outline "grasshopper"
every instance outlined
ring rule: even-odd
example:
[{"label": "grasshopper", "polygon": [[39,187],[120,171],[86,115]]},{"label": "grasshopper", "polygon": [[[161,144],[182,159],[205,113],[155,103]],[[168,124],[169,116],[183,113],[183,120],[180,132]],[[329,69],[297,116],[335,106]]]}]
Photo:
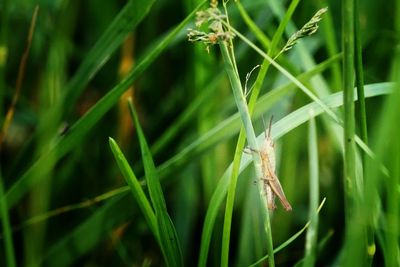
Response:
[{"label": "grasshopper", "polygon": [[277,176],[275,172],[275,155],[274,144],[270,134],[271,132],[272,116],[269,124],[268,133],[266,128],[264,132],[265,136],[264,142],[262,145],[260,151],[258,151],[251,149],[253,152],[257,152],[260,154],[262,166],[262,171],[263,177],[260,179],[264,182],[263,187],[267,197],[268,208],[272,210],[276,208],[275,201],[275,197],[276,195],[287,212],[293,209],[292,208],[285,195],[281,185]]}]

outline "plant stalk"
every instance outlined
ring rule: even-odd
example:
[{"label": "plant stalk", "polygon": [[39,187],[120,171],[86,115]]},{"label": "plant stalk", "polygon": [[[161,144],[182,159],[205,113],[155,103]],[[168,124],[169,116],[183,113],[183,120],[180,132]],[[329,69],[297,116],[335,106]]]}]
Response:
[{"label": "plant stalk", "polygon": [[344,170],[345,214],[345,243],[343,249],[343,265],[346,266],[350,265],[365,266],[366,250],[366,232],[360,220],[360,207],[362,207],[362,198],[359,194],[356,181],[356,163],[355,128],[354,80],[355,47],[354,32],[354,0],[343,0],[342,9],[342,44],[344,56],[343,57],[343,90],[344,118]]},{"label": "plant stalk", "polygon": [[[229,55],[228,47],[224,41],[220,41],[219,44],[224,63],[226,72],[227,72],[230,82],[237,107],[240,114],[244,129],[245,129],[247,139],[250,147],[258,152],[258,146],[256,138],[248,109],[247,104],[239,77],[238,77],[236,69],[233,64]],[[269,266],[275,266],[273,252],[273,242],[272,237],[270,220],[269,213],[268,209],[266,207],[265,218],[265,227],[267,238],[267,246]],[[254,165],[257,177],[262,177],[261,160],[259,153],[252,153]],[[258,183],[259,187],[260,196],[262,200],[265,207],[268,206],[263,192],[262,183]]]}]

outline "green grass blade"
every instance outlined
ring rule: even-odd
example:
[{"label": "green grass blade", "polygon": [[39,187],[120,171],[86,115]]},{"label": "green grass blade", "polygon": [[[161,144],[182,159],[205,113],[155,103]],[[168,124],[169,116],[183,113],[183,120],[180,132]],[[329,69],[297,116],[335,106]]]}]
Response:
[{"label": "green grass blade", "polygon": [[[354,27],[353,25],[354,21],[353,17],[354,9],[353,0],[344,0],[343,15],[343,47],[344,51],[343,62],[343,77],[344,117],[344,129],[345,151],[344,155],[345,173],[345,194],[348,202],[345,209],[351,209],[352,201],[349,201],[354,198],[354,186],[353,188],[355,177],[355,146],[354,142],[355,128],[354,105],[354,61]],[[346,218],[350,219],[351,210],[348,210]],[[351,223],[349,220],[347,223]]]},{"label": "green grass blade", "polygon": [[232,216],[233,212],[235,195],[236,193],[236,189],[237,179],[239,175],[241,157],[244,145],[246,140],[243,126],[240,131],[239,138],[238,138],[232,165],[232,172],[230,180],[230,184],[228,192],[225,210],[223,232],[222,241],[221,262],[221,266],[228,266],[229,254],[229,249],[231,229]]},{"label": "green grass blade", "polygon": [[183,260],[178,238],[175,228],[169,215],[167,209],[159,178],[148,146],[132,103],[133,102],[129,101],[129,107],[132,115],[139,140],[140,145],[148,189],[151,201],[155,212],[158,232],[161,246],[167,266],[183,266]]},{"label": "green grass blade", "polygon": [[[324,18],[321,22],[321,32],[323,33],[325,41],[324,43],[328,55],[331,56],[338,54],[339,50],[337,46],[336,35],[337,32],[335,23],[333,20],[334,14],[331,12],[326,12]],[[341,88],[341,80],[342,82],[341,73],[341,64],[338,62],[331,67],[330,72],[332,77],[330,80],[330,85],[331,84],[330,88],[332,88],[332,92],[338,92]],[[320,5],[325,6],[329,6],[328,1],[326,0]]]},{"label": "green grass blade", "polygon": [[366,266],[366,261],[365,263],[367,248],[364,225],[361,225],[362,221],[358,215],[361,205],[362,196],[359,195],[359,189],[357,185],[356,160],[355,125],[354,83],[354,49],[355,45],[354,40],[354,13],[359,11],[354,11],[354,0],[344,0],[342,10],[342,35],[343,59],[343,85],[344,126],[344,172],[343,181],[344,185],[345,219],[345,243],[343,247],[342,260],[343,266]]},{"label": "green grass blade", "polygon": [[3,179],[2,175],[1,166],[0,167],[0,198],[1,196],[0,203],[0,209],[2,229],[2,234],[4,242],[5,253],[5,257],[7,265],[7,266],[11,267],[15,267],[16,265],[15,255],[12,234],[9,217],[7,204],[6,202],[6,198],[3,197],[4,195]]},{"label": "green grass blade", "polygon": [[[354,31],[355,53],[355,75],[357,92],[358,102],[357,100],[358,122],[358,127],[360,130],[360,136],[363,142],[368,146],[368,139],[367,118],[365,98],[364,91],[364,75],[362,53],[361,31],[360,27],[359,4],[359,0],[354,0]],[[370,253],[369,248],[375,247],[374,233],[372,228],[367,226],[366,232],[367,238],[367,252],[368,260],[367,265],[371,266],[374,255]],[[363,170],[363,177],[365,178],[365,169],[367,154],[362,150],[362,163],[364,167]]]},{"label": "green grass blade", "polygon": [[[359,121],[359,128],[361,132],[360,136],[364,143],[368,144],[367,118],[364,91],[364,79],[363,62],[362,55],[361,32],[360,26],[359,7],[359,0],[354,0],[354,6],[355,4],[354,13],[354,32],[355,54],[355,73],[357,93],[358,99],[357,104],[358,102],[358,113],[360,118]],[[364,162],[365,164],[365,154],[363,154]]]},{"label": "green grass blade", "polygon": [[[398,82],[400,81],[398,73],[400,72],[400,49],[397,47],[398,48],[394,51],[394,55],[392,57],[391,67],[391,71],[390,75],[391,81],[395,81]],[[395,20],[393,22],[395,34],[395,36],[399,36],[400,34],[400,0],[396,0],[396,5],[394,9],[394,16]]]},{"label": "green grass blade", "polygon": [[[343,99],[344,107],[344,134],[345,146],[344,159],[345,181],[344,179],[345,187],[345,193],[348,203],[346,203],[346,207],[347,211],[346,218],[350,220],[352,201],[350,200],[354,198],[354,187],[353,187],[355,179],[355,145],[354,141],[355,129],[354,104],[354,59],[354,25],[353,27],[354,19],[354,9],[353,0],[344,0],[343,3],[343,44],[342,42],[344,52],[343,61],[343,92],[344,101]],[[347,220],[347,224],[352,223]]]},{"label": "green grass blade", "polygon": [[317,210],[319,201],[319,164],[318,157],[317,138],[317,134],[315,122],[315,118],[311,118],[309,124],[309,143],[308,141],[310,179],[309,182],[309,216],[310,226],[307,231],[306,238],[306,243],[305,247],[306,249],[304,262],[303,266],[315,266],[317,249],[318,219],[318,215],[314,215],[314,211]]},{"label": "green grass blade", "polygon": [[33,184],[37,183],[39,178],[35,180],[33,175],[43,169],[49,159],[58,160],[79,144],[92,128],[117,102],[122,94],[131,86],[132,82],[136,80],[155,60],[167,47],[181,30],[192,18],[196,12],[205,2],[200,5],[177,26],[150,51],[143,58],[129,74],[116,86],[99,101],[81,118],[73,125],[66,135],[60,138],[51,150],[41,156],[11,187],[6,193],[7,201],[9,207],[14,205],[31,187]]},{"label": "green grass blade", "polygon": [[109,144],[116,161],[126,181],[129,186],[134,197],[145,217],[150,229],[158,240],[159,240],[157,228],[156,218],[153,210],[150,203],[147,198],[145,192],[144,192],[140,183],[136,177],[133,171],[130,167],[124,155],[115,141],[115,140],[110,137],[109,140]]}]

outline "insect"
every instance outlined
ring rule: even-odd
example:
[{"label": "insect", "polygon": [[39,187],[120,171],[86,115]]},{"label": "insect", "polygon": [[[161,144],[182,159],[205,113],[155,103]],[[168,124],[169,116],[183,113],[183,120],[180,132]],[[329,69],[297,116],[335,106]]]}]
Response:
[{"label": "insect", "polygon": [[267,133],[267,129],[264,131],[265,137],[264,143],[262,145],[260,151],[258,151],[251,149],[253,152],[257,152],[260,154],[262,166],[262,172],[263,176],[261,180],[263,183],[263,187],[265,194],[266,192],[268,207],[270,209],[276,209],[275,200],[276,195],[287,212],[293,209],[292,208],[285,195],[281,185],[277,176],[275,172],[275,155],[274,144],[270,134],[271,132],[272,116],[269,124],[268,131]]}]

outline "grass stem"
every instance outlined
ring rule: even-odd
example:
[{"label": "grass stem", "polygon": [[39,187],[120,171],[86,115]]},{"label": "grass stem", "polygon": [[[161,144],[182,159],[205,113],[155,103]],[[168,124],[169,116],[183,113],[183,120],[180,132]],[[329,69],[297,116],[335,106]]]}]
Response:
[{"label": "grass stem", "polygon": [[[360,130],[361,134],[361,138],[364,143],[368,146],[368,140],[367,119],[365,99],[364,86],[364,76],[363,69],[362,48],[361,36],[360,21],[360,17],[359,0],[354,0],[354,31],[355,53],[355,73],[357,93],[357,104],[359,118],[359,122],[358,126]],[[366,232],[367,236],[367,246],[368,266],[371,266],[374,255],[375,249],[370,249],[375,247],[374,232],[372,227],[367,226]],[[362,162],[364,167],[367,163],[366,159],[367,157],[366,153],[362,150]],[[363,176],[365,180],[366,174],[366,170],[367,169],[363,168]]]},{"label": "grass stem", "polygon": [[361,266],[365,266],[364,257],[367,250],[366,244],[364,227],[360,227],[361,221],[357,221],[362,217],[358,216],[360,212],[360,207],[362,199],[357,189],[356,158],[355,135],[355,115],[354,92],[354,63],[355,58],[354,21],[354,13],[355,11],[354,0],[343,0],[342,9],[342,46],[344,55],[343,58],[343,93],[344,115],[344,188],[345,210],[345,243],[343,249],[343,264],[346,266],[352,265]]},{"label": "grass stem", "polygon": [[[236,70],[230,58],[228,49],[225,42],[221,41],[220,46],[221,51],[223,60],[225,65],[225,69],[228,75],[231,85],[235,100],[246,134],[249,146],[253,149],[257,151],[258,150],[258,146],[256,138],[252,124],[245,97],[243,91],[241,83]],[[270,266],[275,266],[273,254],[273,244],[270,220],[269,212],[266,207],[265,218],[265,228],[267,236],[267,247],[268,255],[271,255],[268,259]],[[261,159],[259,153],[252,153],[253,157],[253,161],[256,172],[256,177],[262,177],[261,163]],[[260,196],[264,203],[265,207],[268,206],[265,199],[262,187],[262,183],[258,183],[259,187]]]},{"label": "grass stem", "polygon": [[306,250],[304,262],[304,266],[315,266],[317,249],[318,220],[318,215],[313,213],[318,209],[319,193],[319,174],[318,167],[319,163],[318,158],[317,139],[317,135],[315,119],[311,118],[309,124],[309,140],[308,144],[309,158],[309,170],[310,174],[309,187],[309,216],[310,226],[307,231],[306,238]]}]

